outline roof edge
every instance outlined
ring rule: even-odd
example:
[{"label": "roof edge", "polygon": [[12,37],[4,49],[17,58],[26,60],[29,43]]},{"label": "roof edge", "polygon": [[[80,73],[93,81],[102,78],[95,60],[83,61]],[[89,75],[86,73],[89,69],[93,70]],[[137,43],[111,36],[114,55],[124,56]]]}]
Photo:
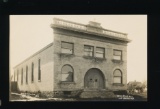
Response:
[{"label": "roof edge", "polygon": [[49,44],[44,47],[30,56],[29,57],[25,59],[14,67],[12,68],[14,69],[18,66],[31,58],[41,52],[45,50],[54,44],[53,43],[53,42]]}]

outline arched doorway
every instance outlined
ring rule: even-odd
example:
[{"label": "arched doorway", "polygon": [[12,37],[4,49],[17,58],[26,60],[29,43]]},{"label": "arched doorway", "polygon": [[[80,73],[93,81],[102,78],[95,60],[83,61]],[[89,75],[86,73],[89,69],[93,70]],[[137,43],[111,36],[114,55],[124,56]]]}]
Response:
[{"label": "arched doorway", "polygon": [[100,70],[96,68],[91,68],[93,69],[89,69],[86,73],[84,79],[84,87],[90,89],[104,89],[104,78],[103,74]]}]

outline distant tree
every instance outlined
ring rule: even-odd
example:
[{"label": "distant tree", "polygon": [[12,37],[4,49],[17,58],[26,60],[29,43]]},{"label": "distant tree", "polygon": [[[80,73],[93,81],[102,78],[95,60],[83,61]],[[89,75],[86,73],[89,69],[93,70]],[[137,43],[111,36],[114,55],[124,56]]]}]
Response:
[{"label": "distant tree", "polygon": [[127,88],[130,94],[131,93],[135,92],[136,89],[138,92],[143,92],[146,87],[146,82],[140,83],[142,82],[135,81],[131,81],[127,84]]}]

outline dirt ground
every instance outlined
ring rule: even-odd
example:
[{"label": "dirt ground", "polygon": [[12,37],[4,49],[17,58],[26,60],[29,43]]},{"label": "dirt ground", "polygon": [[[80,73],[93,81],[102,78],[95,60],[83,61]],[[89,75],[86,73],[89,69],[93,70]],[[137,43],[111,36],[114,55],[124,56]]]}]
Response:
[{"label": "dirt ground", "polygon": [[49,98],[45,99],[33,97],[23,95],[19,94],[14,94],[16,93],[12,94],[11,93],[10,101],[76,101],[74,102],[79,101],[147,101],[147,93],[136,94],[122,95],[117,95],[117,98],[89,98],[83,99],[85,98]]}]

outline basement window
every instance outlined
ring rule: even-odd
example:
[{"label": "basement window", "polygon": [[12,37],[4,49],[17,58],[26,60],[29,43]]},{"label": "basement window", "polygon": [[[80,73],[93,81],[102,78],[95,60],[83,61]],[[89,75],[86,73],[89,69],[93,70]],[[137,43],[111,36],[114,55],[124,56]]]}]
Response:
[{"label": "basement window", "polygon": [[71,91],[63,91],[64,95],[71,95]]}]

